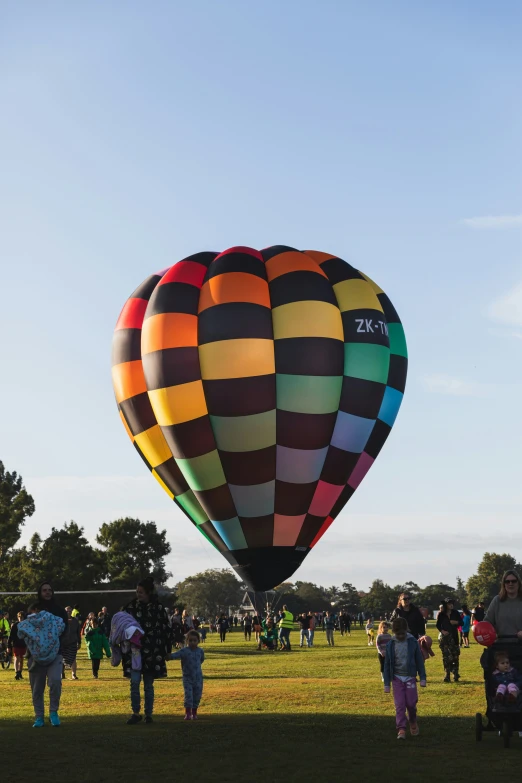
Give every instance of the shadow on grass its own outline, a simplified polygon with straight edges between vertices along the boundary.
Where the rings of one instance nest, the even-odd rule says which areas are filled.
[[[405,781],[417,781],[422,773],[423,783],[437,783],[445,779],[458,783],[470,780],[470,766],[461,760],[481,759],[473,767],[473,783],[489,783],[501,775],[519,779],[522,756],[522,740],[514,735],[511,748],[505,750],[496,734],[486,734],[480,746],[475,743],[473,718],[420,718],[421,736],[397,743],[393,718],[344,714],[257,713],[253,714],[212,714],[210,703],[203,708],[198,722],[184,722],[181,715],[156,715],[152,725],[127,726],[124,714],[64,718],[61,728],[32,729],[30,721],[0,721],[2,745],[16,753],[16,779],[21,781],[37,779],[39,783],[50,783],[70,776],[72,763],[74,783],[109,783],[128,783],[140,769],[139,777],[149,781],[191,775],[197,770],[198,779],[217,781],[243,780],[245,754],[255,755],[255,777],[294,781],[319,776],[324,783],[348,776],[355,780],[366,779],[369,773],[393,766],[393,777]]]

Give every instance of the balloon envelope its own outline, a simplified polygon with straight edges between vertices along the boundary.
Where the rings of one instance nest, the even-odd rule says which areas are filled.
[[[341,259],[325,253],[276,246],[260,251],[244,247],[233,247],[219,254],[207,252],[195,254],[148,278],[127,300],[116,326],[113,343],[113,382],[120,415],[133,444],[162,487],[253,590],[267,590],[289,578],[335,519],[371,467],[391,431],[403,397],[407,370],[407,353],[404,332],[398,316],[388,297],[373,281]]]

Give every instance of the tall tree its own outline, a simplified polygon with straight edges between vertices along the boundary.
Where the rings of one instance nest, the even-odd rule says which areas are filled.
[[[358,613],[360,609],[361,599],[357,590],[351,583],[342,583],[339,601],[340,605],[350,613]]]
[[[187,610],[206,617],[213,617],[222,612],[228,612],[229,608],[237,609],[240,605],[245,588],[228,569],[209,569],[203,572],[198,573],[180,582],[177,589],[178,600]]]
[[[372,584],[369,592],[362,598],[362,607],[364,611],[377,615],[384,612],[393,610],[397,603],[397,587],[391,587],[379,579],[375,579]]]
[[[455,602],[460,603],[454,587],[452,587],[444,583],[437,583],[439,584],[429,585],[420,591],[417,598],[418,605],[428,608],[432,612],[437,611],[441,603],[448,598],[452,598]]]
[[[4,561],[10,549],[15,546],[21,535],[21,530],[26,518],[32,516],[35,510],[34,500],[27,492],[23,484],[22,477],[15,472],[6,472],[4,465],[0,460],[0,564]]]
[[[158,584],[163,584],[173,575],[166,570],[166,565],[164,559],[171,551],[170,545],[166,539],[167,531],[158,531],[156,524],[152,522],[142,522],[138,519],[128,518],[123,518],[102,525],[96,538],[97,543],[105,549],[106,568],[111,588],[130,588],[135,587],[136,583],[147,574],[152,574]]]
[[[84,529],[72,521],[66,524],[60,529],[52,528],[51,534],[42,542],[32,539],[30,556],[38,565],[38,570],[43,578],[48,578],[52,581],[54,588],[62,590],[87,589],[94,588],[100,584],[106,575],[106,565],[103,553],[91,546],[84,535]]]
[[[489,604],[494,596],[498,594],[503,573],[507,570],[512,569],[520,570],[520,566],[517,566],[516,559],[507,553],[499,554],[486,552],[478,566],[477,573],[470,577],[467,582],[466,587],[470,604],[473,606],[480,601]]]

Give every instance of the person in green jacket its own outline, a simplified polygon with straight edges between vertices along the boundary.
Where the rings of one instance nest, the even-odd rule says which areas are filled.
[[[92,667],[93,677],[98,680],[98,673],[102,657],[104,652],[109,659],[111,656],[111,651],[108,640],[106,636],[98,625],[97,619],[93,619],[91,622],[92,627],[85,635],[88,657],[91,661]]]

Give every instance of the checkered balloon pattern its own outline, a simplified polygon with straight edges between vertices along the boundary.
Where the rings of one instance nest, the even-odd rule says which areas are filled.
[[[369,278],[338,257],[315,251],[299,251],[283,245],[259,251],[246,247],[233,247],[219,254],[201,251],[146,279],[125,303],[114,332],[112,369],[115,394],[121,419],[138,453],[162,487],[210,543],[221,552],[243,581],[256,590],[268,590],[289,578],[332,523],[364,478],[388,438],[402,401],[407,373],[407,348],[402,324],[387,295]]]

